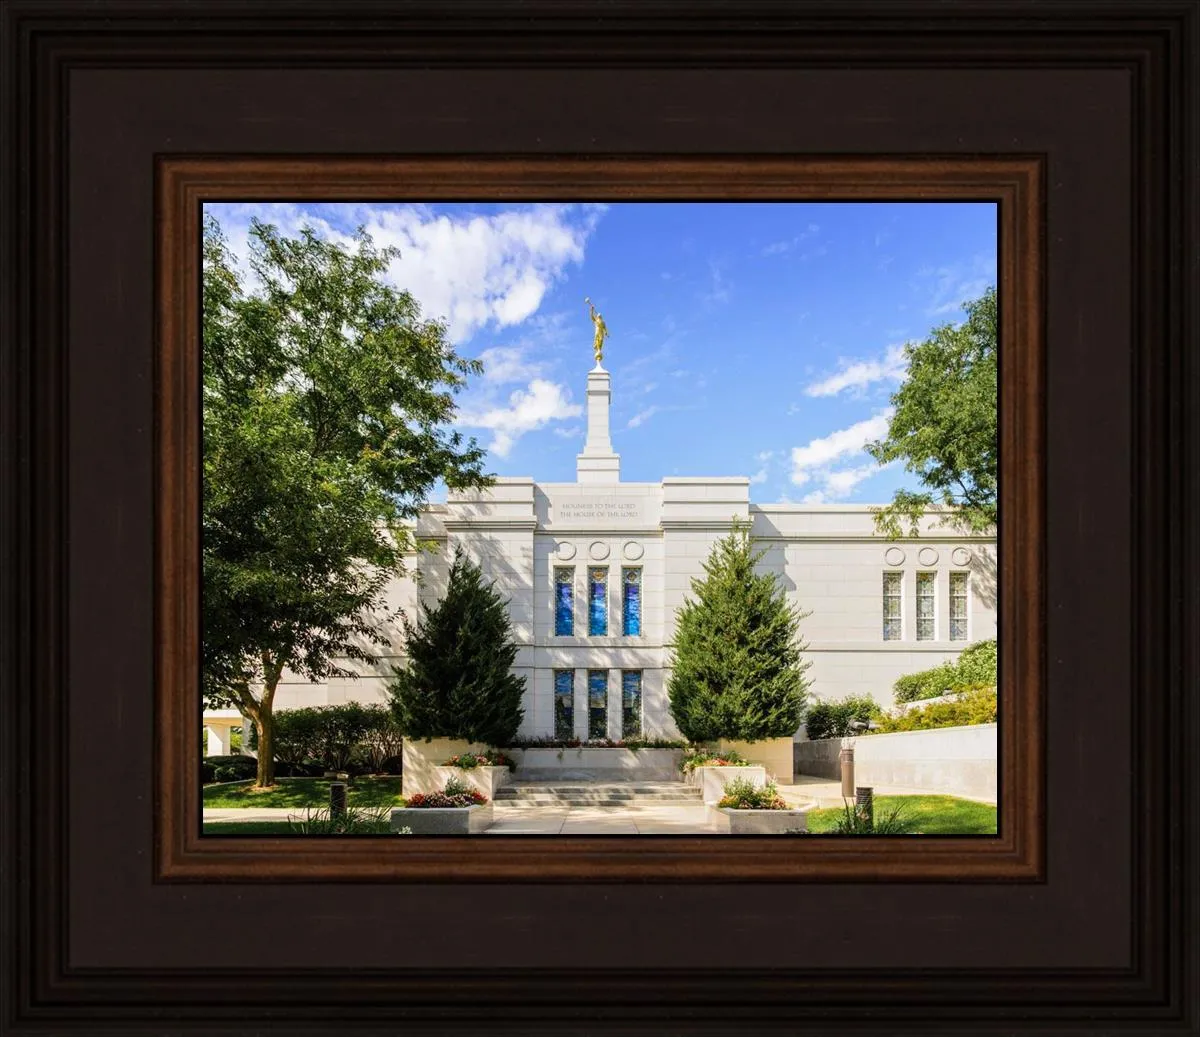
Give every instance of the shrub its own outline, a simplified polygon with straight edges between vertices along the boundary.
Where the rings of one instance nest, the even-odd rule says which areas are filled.
[[[980,685],[993,686],[997,685],[998,663],[998,646],[995,638],[970,645],[961,652],[957,665],[957,685]]]
[[[805,719],[806,732],[809,739],[814,740],[848,736],[854,733],[850,725],[856,721],[866,723],[879,720],[883,714],[878,704],[869,696],[848,696],[841,700],[815,703],[808,708]]]
[[[204,766],[211,768],[212,780],[220,782],[245,780],[255,778],[257,774],[257,760],[253,757],[241,755],[217,755],[206,757],[203,762]]]
[[[672,672],[668,688],[671,714],[680,732],[692,742],[706,742],[721,738],[753,740],[794,735],[800,725],[809,682],[804,674],[810,664],[801,658],[805,646],[799,635],[799,621],[805,616],[787,601],[775,574],[755,571],[763,552],[755,552],[747,523],[741,522],[723,539],[717,542],[704,565],[704,578],[692,580],[690,597],[678,611]]]
[[[495,750],[487,750],[481,753],[473,753],[469,752],[456,755],[447,760],[445,766],[451,766],[466,770],[472,769],[483,766],[506,766],[511,771],[515,771],[516,765],[512,759],[503,753]]]
[[[207,760],[202,760],[201,765],[201,776],[202,784],[208,784],[216,781],[215,772],[215,768]]]
[[[884,717],[877,729],[879,733],[921,730],[991,723],[996,722],[998,703],[996,688],[976,686],[964,691],[956,700],[934,703],[904,712],[897,712]]]
[[[770,810],[787,809],[787,803],[779,796],[776,784],[771,782],[761,788],[755,786],[748,779],[736,778],[725,784],[723,797],[718,802],[718,807],[740,809],[759,809]]]
[[[969,685],[983,685],[994,686],[997,682],[997,642],[995,638],[970,645],[963,649],[957,663],[943,663],[935,667],[898,678],[892,686],[896,703],[906,703],[940,696],[945,693]]]
[[[902,803],[895,804],[884,812],[870,814],[847,801],[843,805],[843,814],[835,823],[834,833],[841,835],[899,835],[912,833],[916,826],[916,821],[905,814],[906,805]]]
[[[432,608],[422,604],[420,619],[414,627],[404,618],[407,667],[396,671],[389,689],[393,714],[402,733],[415,738],[450,737],[490,745],[506,745],[515,737],[523,716],[522,700],[526,679],[511,672],[518,648],[513,639],[507,605],[492,585],[485,582],[481,569],[456,550],[444,598]]]
[[[690,774],[696,767],[705,766],[750,766],[749,761],[735,750],[723,752],[708,748],[695,748],[685,751],[681,764],[682,771],[686,774]]]
[[[388,808],[376,808],[372,809],[347,806],[344,813],[334,817],[328,808],[307,811],[304,819],[289,820],[289,827],[296,835],[366,835],[389,834],[390,812]]]
[[[472,786],[457,778],[451,778],[441,790],[429,794],[417,793],[407,799],[406,806],[412,808],[459,808],[485,804],[489,799]]]
[[[292,776],[320,775],[326,771],[342,771],[355,775],[381,773],[385,760],[400,755],[402,736],[389,709],[381,705],[366,705],[352,702],[340,705],[321,706],[277,711],[274,720],[275,757],[281,766],[277,773],[283,774],[285,770]]]

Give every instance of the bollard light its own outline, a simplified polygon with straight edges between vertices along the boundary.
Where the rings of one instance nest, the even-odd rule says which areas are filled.
[[[329,785],[330,803],[329,807],[331,820],[345,815],[347,802],[347,784],[336,780]]]

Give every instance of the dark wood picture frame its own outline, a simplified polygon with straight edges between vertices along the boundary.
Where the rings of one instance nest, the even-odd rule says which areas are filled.
[[[859,1031],[1195,1033],[1200,1023],[1197,674],[1198,332],[1197,74],[1200,8],[1189,0],[1027,6],[1014,0],[709,4],[496,2],[447,5],[321,4],[9,1],[2,6],[3,282],[0,286],[3,632],[0,1033],[412,1033],[488,1029],[522,1033]],[[159,306],[180,285],[155,221],[215,155],[279,173],[288,157],[330,170],[329,159],[524,161],[644,169],[648,156],[744,176],[747,170],[903,158],[943,173],[1010,163],[1035,198],[1044,249],[1007,249],[1007,275],[1014,300],[1001,335],[1025,328],[1045,349],[1001,407],[1034,404],[1046,430],[1023,409],[1002,433],[1032,459],[1004,504],[1042,522],[1014,526],[1001,599],[1015,578],[1040,616],[1005,668],[1037,686],[1008,689],[1022,720],[1040,731],[1003,760],[1007,817],[989,863],[934,841],[907,873],[864,842],[837,876],[764,858],[729,882],[704,865],[618,870],[604,845],[561,869],[548,842],[521,841],[526,864],[471,866],[429,853],[448,882],[362,865],[346,883],[305,848],[279,868],[259,840],[209,858],[187,835],[171,697],[155,698],[188,681],[187,603],[157,578],[187,563],[170,510],[186,503],[183,413],[171,407],[187,370],[171,367],[179,310]]]
[[[158,876],[164,880],[498,881],[710,881],[878,878],[894,880],[1035,880],[1042,877],[1042,749],[1044,532],[1042,450],[1042,162],[1036,158],[903,159],[899,158],[801,159],[766,156],[676,158],[645,156],[625,158],[232,159],[163,157],[158,164],[159,304],[158,384],[157,611]],[[997,837],[827,840],[591,836],[553,837],[553,852],[531,837],[315,840],[239,837],[236,841],[200,835],[199,752],[199,277],[201,211],[204,201],[406,199],[422,202],[480,198],[546,201],[686,200],[963,200],[996,202],[998,214],[1001,442],[999,560],[1000,698],[998,777],[1001,790]]]

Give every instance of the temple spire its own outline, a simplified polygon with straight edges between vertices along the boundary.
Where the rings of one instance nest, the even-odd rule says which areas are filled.
[[[585,299],[588,305],[595,332],[593,345],[596,365],[587,375],[587,436],[583,452],[577,456],[577,483],[619,483],[620,458],[613,450],[610,434],[611,382],[610,374],[602,367],[604,341],[608,333],[602,316],[597,312],[589,299]]]

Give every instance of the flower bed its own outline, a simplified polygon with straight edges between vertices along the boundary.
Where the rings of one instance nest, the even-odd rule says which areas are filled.
[[[508,755],[496,750],[488,749],[481,752],[465,752],[453,755],[445,762],[444,766],[470,770],[481,767],[507,767],[510,771],[516,769],[516,764]]]
[[[701,747],[685,750],[681,762],[681,768],[686,776],[699,767],[742,767],[750,765],[750,761],[735,750],[729,750],[724,752],[714,749]]]
[[[464,781],[452,778],[442,789],[429,793],[417,793],[409,797],[404,808],[394,809],[391,814],[391,829],[396,832],[408,827],[413,834],[437,834],[466,835],[484,830],[492,821],[492,802],[476,788]]]
[[[469,788],[461,792],[451,793],[445,790],[427,794],[418,793],[409,798],[406,802],[407,809],[427,809],[469,807],[475,805],[480,805],[489,802],[488,798],[476,789]]]
[[[744,778],[735,778],[725,786],[725,795],[714,805],[710,804],[708,814],[709,823],[716,831],[731,834],[778,834],[807,830],[807,811],[812,808],[812,803],[800,808],[791,808],[779,794],[774,781],[758,787]]]

